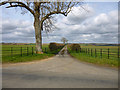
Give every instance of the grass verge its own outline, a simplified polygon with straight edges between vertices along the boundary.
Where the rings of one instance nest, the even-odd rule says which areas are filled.
[[[86,56],[86,54],[81,53],[83,54],[77,53],[70,53],[71,55],[72,56],[78,59],[78,60],[86,62],[95,64],[100,65],[109,66],[114,67],[118,67],[118,60],[111,60],[109,59],[110,60],[106,59],[102,58],[104,59],[102,59],[89,56]]]
[[[70,55],[75,58],[83,62],[86,62],[94,64],[103,66],[114,67],[118,68],[118,64],[119,66],[118,62],[119,60],[114,59],[116,60],[104,58],[96,57],[91,56],[85,53],[80,53],[72,52],[69,48],[68,50]]]
[[[43,45],[43,52],[45,53],[41,54],[35,54],[34,52],[32,56],[32,47],[34,47],[33,51],[35,51],[35,45],[3,45],[2,48],[2,61],[3,65],[5,63],[11,63],[26,62],[31,61],[45,59],[53,56],[56,54],[51,53],[48,47],[48,43],[47,45]],[[10,51],[11,47],[13,47],[12,56],[11,53],[11,49]],[[29,47],[28,54],[27,53],[27,48],[25,47]],[[21,54],[21,49],[20,49],[22,46],[22,57]],[[46,47],[46,51],[45,49]]]
[[[43,53],[45,54],[37,54],[26,56],[26,55],[21,57],[18,55],[12,57],[8,56],[9,57],[4,57],[2,61],[3,65],[5,63],[13,63],[24,62],[36,60],[39,60],[47,58],[54,56],[54,54],[49,54]]]

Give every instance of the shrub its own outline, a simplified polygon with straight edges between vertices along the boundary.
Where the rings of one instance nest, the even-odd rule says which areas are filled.
[[[57,46],[57,44],[55,43],[50,43],[49,46],[50,51],[54,51],[54,50],[58,49]]]
[[[52,53],[57,54],[64,46],[64,44],[52,43],[49,44],[49,48],[51,52]]]
[[[81,48],[79,44],[71,44],[70,47],[72,51],[80,51],[80,47]]]
[[[64,46],[64,44],[58,44],[57,42],[57,47],[58,49],[62,49]]]

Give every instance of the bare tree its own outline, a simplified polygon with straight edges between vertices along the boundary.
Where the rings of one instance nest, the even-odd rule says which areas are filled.
[[[81,2],[71,2],[73,1],[67,2],[56,2],[59,0],[55,0],[55,2],[49,2],[50,0],[46,2],[45,0],[38,0],[42,2],[29,2],[29,0],[25,0],[21,1],[21,0],[20,1],[18,0],[14,1],[16,0],[12,1],[14,0],[6,0],[8,1],[4,1],[0,2],[0,6],[7,4],[6,5],[8,6],[5,8],[18,7],[26,9],[26,11],[28,11],[33,15],[34,19],[34,27],[35,31],[36,45],[36,52],[38,53],[42,52],[42,30],[46,30],[46,32],[48,32],[52,29],[53,25],[52,19],[53,15],[57,14],[61,14],[65,16],[69,15],[68,14],[74,6],[79,4]],[[23,13],[25,13],[24,11]]]
[[[63,44],[67,43],[68,41],[66,38],[62,37],[61,42],[62,40]]]

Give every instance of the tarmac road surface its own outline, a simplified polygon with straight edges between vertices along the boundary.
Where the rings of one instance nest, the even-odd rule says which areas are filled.
[[[64,56],[60,55],[57,55],[49,59],[38,61],[30,62],[10,65],[4,66],[3,64],[2,72],[3,76],[2,80],[2,84],[3,88],[118,88],[118,71],[119,70],[106,67],[102,67],[94,65],[81,62],[80,61],[73,58],[68,55],[66,50],[68,49],[65,46],[65,52]]]

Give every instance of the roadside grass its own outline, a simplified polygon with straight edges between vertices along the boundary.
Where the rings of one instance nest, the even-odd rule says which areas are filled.
[[[5,63],[12,63],[25,62],[36,60],[39,60],[47,58],[54,56],[54,54],[49,54],[43,53],[45,54],[37,54],[26,56],[26,55],[21,57],[18,55],[16,55],[12,57],[4,57],[3,56],[2,61],[3,65]]]
[[[71,50],[68,46],[68,50],[71,56],[76,58],[77,59],[81,61],[95,64],[100,65],[114,67],[118,67],[119,64],[118,63],[119,60],[117,58],[113,57],[111,57],[111,59],[104,58],[108,56],[105,54],[103,54],[103,58],[102,58],[97,54],[99,56],[95,57],[95,55],[90,56],[92,55],[84,53],[82,53],[78,52],[78,53],[71,51]]]
[[[54,56],[55,55],[51,53],[48,47],[48,44],[44,44],[42,48],[44,53],[42,54],[35,54],[34,52],[32,56],[32,46],[34,51],[35,51],[35,45],[2,45],[2,63],[11,63],[24,62],[36,60],[39,60],[47,58]],[[11,47],[13,47],[12,55],[11,53]],[[22,48],[22,57],[21,54],[21,46]],[[29,49],[27,53],[27,46]]]
[[[99,58],[101,54],[101,48],[102,50],[102,57],[107,59],[108,57],[108,47],[109,49],[109,58],[114,60],[118,60],[118,46],[101,46],[87,45],[88,46],[81,45],[81,48],[86,49],[90,48],[88,49],[91,50],[92,48],[93,53],[92,53],[94,57],[95,55],[95,48],[96,50],[97,53],[96,53]],[[120,54],[120,48],[119,50],[119,56]]]
[[[71,55],[72,56],[78,59],[78,60],[90,63],[101,65],[107,66],[118,67],[118,60],[114,60],[102,58],[102,59],[96,57],[95,59],[95,57],[87,56],[85,55],[87,54],[81,53],[70,53]]]

